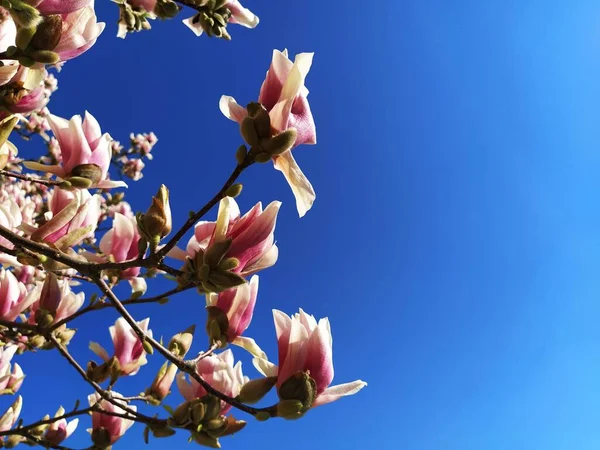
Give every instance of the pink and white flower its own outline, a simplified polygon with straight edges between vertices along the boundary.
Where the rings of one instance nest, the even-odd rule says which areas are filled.
[[[258,101],[264,106],[269,113],[272,130],[274,135],[292,128],[296,130],[297,135],[294,147],[304,144],[316,144],[316,128],[307,98],[308,92],[304,84],[312,63],[313,53],[303,53],[296,55],[294,63],[288,58],[287,49],[282,52],[274,49],[272,61],[265,80],[262,85]],[[314,189],[297,164],[290,150],[273,158],[275,168],[283,173],[295,196],[298,211],[301,218],[311,208],[316,196]],[[222,96],[220,102],[220,108],[223,114],[228,118],[239,123],[248,115],[246,109],[239,105],[232,96]]]
[[[28,297],[27,290],[24,284],[18,281],[17,280],[11,271],[0,269],[0,319],[11,321],[15,321],[17,317],[29,307],[32,301],[32,297]]]
[[[120,317],[109,329],[115,350],[114,356],[119,360],[122,375],[136,375],[141,367],[147,363],[146,353],[143,348],[143,344],[135,332],[124,318]],[[90,343],[90,349],[105,361],[109,361],[111,358],[105,349],[97,343]],[[150,319],[148,318],[136,323],[150,337],[152,337],[152,331],[148,329]]]
[[[62,14],[67,14],[78,10],[88,5],[93,0],[26,0],[26,2],[37,9],[41,15]]]
[[[240,392],[241,388],[249,379],[243,376],[240,360],[234,365],[234,360],[233,353],[229,349],[217,355],[210,355],[198,360],[196,364],[197,374],[215,389],[231,397],[236,397]],[[182,396],[188,401],[208,395],[206,391],[196,380],[192,379],[188,382],[184,373],[177,374],[177,385]],[[224,415],[231,409],[231,404],[221,401],[221,414]]]
[[[75,176],[81,176],[84,168],[92,183],[91,187],[103,188],[120,187],[126,187],[126,183],[109,181],[108,174],[111,158],[111,143],[112,139],[108,133],[102,134],[99,123],[90,113],[86,112],[83,121],[80,115],[75,115],[69,120],[53,115],[48,116],[49,124],[60,146],[61,164],[57,165],[45,165],[34,162],[25,162],[24,165],[30,169],[52,173],[64,179]]]
[[[105,23],[98,23],[94,8],[94,2],[91,0],[91,4],[68,14],[62,14],[62,32],[60,40],[57,46],[52,50],[59,55],[61,61],[66,61],[79,56],[85,52],[93,46],[105,27]]]
[[[106,447],[111,445],[121,438],[130,427],[134,424],[134,420],[121,417],[112,416],[95,410],[92,414],[92,428],[87,430],[91,433],[94,443],[100,447]],[[98,404],[102,410],[111,413],[118,413],[124,415],[129,414],[126,410],[100,397],[99,393],[95,393],[88,396],[88,401],[91,407]],[[123,395],[111,390],[111,395],[116,401],[134,412],[138,410],[135,405],[127,405],[125,401],[121,399]]]
[[[242,6],[238,0],[228,0],[223,7],[228,9],[231,15],[227,21],[232,24],[238,24],[247,28],[255,28],[259,23],[259,18],[248,9]],[[205,31],[197,17],[198,14],[182,21],[196,36],[201,36]],[[207,0],[202,3],[206,4],[208,0]]]
[[[56,323],[72,315],[82,307],[85,300],[85,293],[83,292],[76,294],[72,291],[68,281],[64,279],[60,280],[51,272],[47,272],[46,278],[43,283],[38,283],[29,294],[29,298],[36,299],[31,305],[31,313],[29,319],[30,324],[36,323],[36,312],[41,309],[51,314],[53,318],[52,323]]]
[[[301,373],[306,373],[314,380],[316,392],[316,398],[313,404],[307,406],[314,407],[335,401],[344,396],[353,395],[368,384],[360,380],[336,386],[330,386],[334,376],[334,371],[332,357],[332,338],[329,320],[325,318],[318,321],[312,316],[300,309],[300,312],[291,317],[280,311],[273,309],[278,345],[279,367],[262,358],[254,358],[253,362],[255,366],[264,376],[277,377],[276,385],[278,389],[288,380],[296,374]]]
[[[108,257],[116,262],[121,262],[133,259],[138,256],[138,243],[140,236],[135,218],[128,218],[119,213],[115,213],[113,221],[113,227],[103,237],[100,242],[99,246],[102,252]],[[132,267],[121,272],[121,279],[131,279],[137,277],[140,271],[140,267]]]
[[[194,230],[194,235],[189,241],[185,252],[179,249],[175,249],[169,253],[170,256],[184,260],[186,256],[193,258],[199,250],[205,251],[215,244],[231,239],[232,243],[224,258],[235,258],[239,261],[239,265],[231,271],[243,276],[249,276],[261,270],[273,266],[278,259],[278,249],[275,244],[274,233],[278,212],[282,203],[276,201],[272,202],[263,210],[260,202],[244,215],[240,217],[240,210],[234,199],[230,197],[226,197],[220,201],[217,222],[202,221],[197,223]]]
[[[59,445],[75,431],[78,425],[79,419],[76,418],[69,422],[64,418],[50,424],[46,430],[44,436],[44,440],[55,446]],[[54,417],[61,417],[65,412],[63,407],[60,407]]]
[[[17,345],[10,344],[0,348],[0,391],[11,391],[13,394],[17,392],[21,386],[25,375],[24,374],[21,368],[17,363],[11,364],[11,360],[18,349]]]
[[[17,423],[22,407],[22,397],[18,396],[17,398],[0,419],[0,431],[4,432],[10,430]],[[1,437],[0,440],[5,440],[5,437]]]

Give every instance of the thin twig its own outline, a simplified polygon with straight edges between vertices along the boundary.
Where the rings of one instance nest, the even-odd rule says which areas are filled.
[[[5,170],[0,170],[0,175],[7,177],[9,177],[40,184],[48,187],[55,186],[61,184],[57,181],[51,180],[47,180],[18,173]]]

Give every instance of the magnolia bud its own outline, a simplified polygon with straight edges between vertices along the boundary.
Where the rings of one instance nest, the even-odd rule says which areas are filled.
[[[38,25],[37,30],[30,42],[31,47],[38,50],[54,50],[60,41],[62,34],[63,21],[60,15],[50,15],[45,17],[42,23]]]
[[[301,401],[295,400],[281,400],[277,405],[277,416],[285,419],[292,420],[302,417],[303,413],[303,406]]]
[[[163,183],[160,187],[156,195],[152,199],[152,204],[149,208],[146,213],[142,215],[141,220],[138,220],[138,225],[141,231],[151,243],[154,237],[154,236],[165,237],[170,233],[172,228],[171,211],[169,201],[169,191]]]
[[[263,138],[271,138],[271,120],[269,114],[265,108],[262,104],[253,102],[247,105],[247,110],[249,115],[254,121],[254,126],[258,137]]]
[[[168,350],[176,356],[181,358],[184,357],[189,350],[191,346],[193,340],[193,336],[195,331],[195,325],[192,325],[182,332],[178,333],[172,337],[168,345]]]
[[[249,144],[250,146],[254,146],[259,144],[259,137],[255,128],[254,119],[246,115],[242,120],[240,124],[240,132],[245,142]]]
[[[14,21],[19,25],[26,28],[35,27],[41,22],[42,18],[37,9],[29,5],[21,0],[11,0],[10,5],[9,12]]]
[[[281,133],[269,139],[265,140],[261,142],[261,146],[263,150],[273,156],[279,155],[291,149],[296,141],[297,136],[297,132],[295,128],[289,128]]]
[[[254,161],[258,163],[266,163],[270,161],[271,161],[272,157],[269,153],[265,152],[260,152],[254,156]]]
[[[213,306],[209,306],[206,308],[208,314],[206,328],[207,333],[209,337],[210,344],[220,341],[224,345],[227,341],[226,335],[229,325],[227,316],[220,308]]]
[[[225,193],[226,196],[234,198],[240,195],[244,186],[240,183],[236,183],[229,187]]]
[[[17,32],[15,44],[20,50],[24,50],[27,48],[33,37],[36,34],[37,28],[33,27],[27,28],[20,27]]]
[[[73,168],[71,172],[71,176],[69,180],[72,184],[75,177],[86,179],[92,182],[89,186],[97,184],[102,178],[102,169],[98,165],[94,164],[82,164]]]
[[[92,429],[91,438],[96,447],[103,449],[109,447],[111,443],[111,437],[109,431],[102,427],[100,428]]]
[[[238,165],[240,165],[244,164],[247,154],[247,148],[243,145],[241,146],[240,146],[236,152],[236,159],[238,163]]]
[[[55,64],[60,61],[60,56],[56,53],[52,51],[46,50],[39,50],[30,53],[31,58],[40,63],[45,64]]]
[[[303,406],[301,412],[304,413],[312,406],[316,398],[316,385],[314,380],[305,372],[298,372],[282,383],[278,390],[279,397],[283,400],[295,400],[300,401]]]
[[[240,402],[248,404],[253,404],[258,402],[270,391],[277,381],[277,377],[267,377],[258,379],[252,380],[243,385],[238,398]]]
[[[158,0],[154,9],[154,13],[161,19],[167,19],[175,17],[179,12],[179,6],[174,2],[170,0]]]

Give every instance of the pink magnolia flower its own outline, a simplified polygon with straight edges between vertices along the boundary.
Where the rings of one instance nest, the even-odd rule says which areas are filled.
[[[265,359],[257,358],[253,360],[256,368],[266,376],[277,376],[277,389],[297,373],[306,373],[314,380],[316,391],[316,398],[313,404],[307,407],[313,407],[332,402],[344,396],[353,395],[365,387],[366,383],[360,380],[340,385],[329,387],[333,379],[334,373],[332,357],[332,336],[328,318],[320,319],[318,323],[314,317],[301,310],[291,318],[281,311],[273,310],[275,324],[278,343],[279,367],[269,362]]]
[[[32,301],[32,297],[28,297],[25,285],[16,279],[12,272],[2,269],[0,272],[0,318],[10,321],[15,321],[18,316],[28,308]]]
[[[70,13],[78,10],[88,5],[93,0],[25,0],[29,5],[36,7],[41,15],[62,14]]]
[[[296,129],[297,135],[294,147],[304,144],[316,144],[316,128],[307,98],[309,92],[303,84],[312,64],[313,53],[302,53],[297,55],[293,63],[288,58],[287,49],[282,52],[274,49],[272,61],[265,80],[262,85],[258,101],[268,110],[271,121],[271,126],[275,135],[291,128]],[[273,158],[276,169],[283,173],[295,196],[298,212],[301,217],[310,209],[316,197],[314,189],[297,164],[290,150]],[[248,115],[246,109],[239,105],[233,97],[227,96],[222,96],[220,102],[220,108],[223,114],[228,118],[239,123]]]
[[[114,187],[127,187],[124,182],[114,182],[107,179],[111,158],[111,143],[112,139],[108,133],[102,134],[99,123],[90,113],[86,112],[84,120],[78,114],[67,120],[50,114],[48,120],[52,130],[60,146],[61,164],[57,165],[45,165],[34,162],[25,162],[26,167],[35,170],[52,173],[63,179],[67,179],[72,176],[81,176],[80,171],[84,168],[89,171],[91,167],[93,173],[87,175],[92,182],[92,186],[104,189]]]
[[[72,291],[68,281],[66,280],[60,280],[51,272],[47,272],[46,278],[43,283],[38,283],[29,295],[37,300],[31,304],[31,313],[29,319],[30,323],[35,324],[40,318],[36,316],[37,311],[41,309],[51,314],[53,318],[52,323],[56,323],[70,316],[79,310],[82,306],[85,300],[85,296],[84,291],[76,294]]]
[[[124,375],[136,375],[140,368],[147,363],[146,353],[143,348],[142,342],[125,319],[120,317],[115,323],[115,325],[109,328],[115,351],[115,355],[120,362],[121,372]],[[105,361],[110,360],[110,357],[104,348],[96,343],[90,343],[90,349]],[[148,336],[152,337],[152,331],[148,329],[149,321],[149,317],[140,322],[137,322],[140,327]]]
[[[17,231],[16,229],[22,224],[22,216],[20,208],[14,200],[10,198],[0,203],[0,226],[1,226],[12,231]],[[0,237],[0,245],[10,249],[14,249],[14,245],[4,237]]]
[[[227,21],[232,24],[238,24],[247,28],[255,28],[259,23],[259,18],[246,8],[242,6],[238,0],[228,0],[223,7],[229,10],[230,15]],[[182,21],[196,36],[201,36],[205,30],[202,26],[200,20],[198,19],[199,13]],[[206,4],[208,0],[207,0],[202,4]]]
[[[91,434],[95,444],[102,448],[109,446],[113,444],[124,435],[127,430],[134,424],[134,420],[109,415],[96,411],[92,413],[92,428],[88,430]],[[98,404],[102,410],[111,413],[117,413],[127,415],[127,411],[100,397],[99,393],[95,393],[88,396],[88,401],[91,406]],[[117,403],[121,403],[129,409],[135,412],[137,409],[135,405],[126,405],[125,400],[119,400],[123,396],[115,391],[111,391],[113,398],[117,400]]]
[[[0,419],[0,431],[4,432],[10,430],[17,423],[22,407],[22,397],[18,396],[17,398],[9,408]],[[5,437],[2,437],[1,440],[5,440]]]
[[[18,349],[17,345],[10,344],[0,348],[0,391],[11,391],[13,394],[17,392],[21,386],[24,378],[24,374],[21,368],[17,363],[11,364],[11,360]]]
[[[115,213],[113,221],[113,227],[103,237],[100,242],[99,246],[102,252],[116,262],[121,262],[133,259],[138,256],[138,243],[140,236],[135,218],[128,218],[119,213]],[[136,278],[140,271],[140,267],[132,267],[121,272],[121,278],[126,279]]]
[[[239,361],[234,365],[233,353],[229,349],[217,355],[213,354],[198,360],[196,367],[197,373],[214,388],[227,395],[233,397],[239,395],[241,388],[249,379],[242,374],[241,362]],[[207,395],[206,391],[198,382],[193,379],[188,382],[184,373],[177,374],[177,383],[179,391],[186,401],[190,401]],[[221,414],[224,415],[231,409],[231,405],[221,401]]]
[[[227,316],[228,322],[228,327],[226,333],[228,342],[241,346],[247,350],[255,356],[267,358],[263,351],[262,352],[253,339],[242,336],[250,324],[252,319],[258,291],[259,277],[256,275],[251,278],[250,282],[231,289],[226,290],[218,294],[215,293],[207,294],[207,306],[218,308]]]
[[[243,276],[249,276],[276,263],[278,256],[278,249],[274,242],[274,232],[278,213],[281,203],[277,201],[270,203],[264,211],[260,202],[241,218],[239,207],[233,198],[226,197],[220,201],[217,222],[211,222],[201,221],[196,224],[193,236],[188,243],[186,253],[179,249],[169,253],[170,256],[183,260],[187,256],[192,258],[200,250],[205,251],[213,245],[231,239],[232,243],[224,258],[237,258],[240,264],[231,271]]]
[[[146,391],[146,395],[155,399],[161,402],[171,391],[171,387],[175,379],[178,370],[177,366],[171,363],[165,362],[154,380],[150,388]]]
[[[0,52],[3,53],[11,46],[15,45],[16,36],[17,30],[16,25],[9,13],[3,9],[0,12]],[[3,65],[0,69],[0,86],[7,84],[15,75],[19,67],[18,62],[13,60],[2,60]]]
[[[74,432],[77,428],[79,419],[77,417],[68,423],[64,418],[50,424],[46,430],[44,435],[44,439],[53,445],[58,446]],[[65,412],[64,408],[60,407],[54,416],[57,417],[62,416]]]
[[[92,0],[90,5],[70,13],[61,15],[62,19],[62,33],[58,45],[52,50],[60,56],[61,61],[66,61],[81,55],[94,45],[98,37],[105,28],[105,23],[98,23],[94,9],[94,2]]]
[[[48,222],[33,231],[31,236],[33,240],[56,244],[60,248],[65,247],[71,247],[80,243],[86,238],[93,237],[101,214],[101,198],[98,194],[93,196],[86,190],[69,191],[62,189],[54,188],[49,205],[51,210],[47,214]]]

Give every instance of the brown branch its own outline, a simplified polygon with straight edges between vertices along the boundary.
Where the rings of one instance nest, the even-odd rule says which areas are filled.
[[[57,417],[47,419],[38,421],[23,427],[8,430],[4,431],[0,431],[0,436],[5,436],[13,434],[19,434],[25,437],[29,437],[28,435],[22,434],[41,426],[48,425],[63,419],[67,419],[73,417],[81,415],[85,415],[93,411],[99,409],[94,407],[89,407],[87,408],[78,410],[74,410],[70,412]]]
[[[130,299],[120,302],[124,305],[134,305],[154,303],[159,302],[165,298],[178,293],[194,288],[194,285],[189,285],[182,287],[177,287],[158,295],[146,298]],[[92,311],[100,310],[108,308],[114,308],[114,303],[106,303],[98,302],[94,304],[82,309],[52,325],[51,330],[57,329],[62,325],[67,323],[79,317]]]
[[[5,170],[0,170],[0,175],[7,177],[14,178],[21,180],[40,184],[49,187],[59,185],[60,183],[56,181],[52,180],[47,180],[18,173]]]

